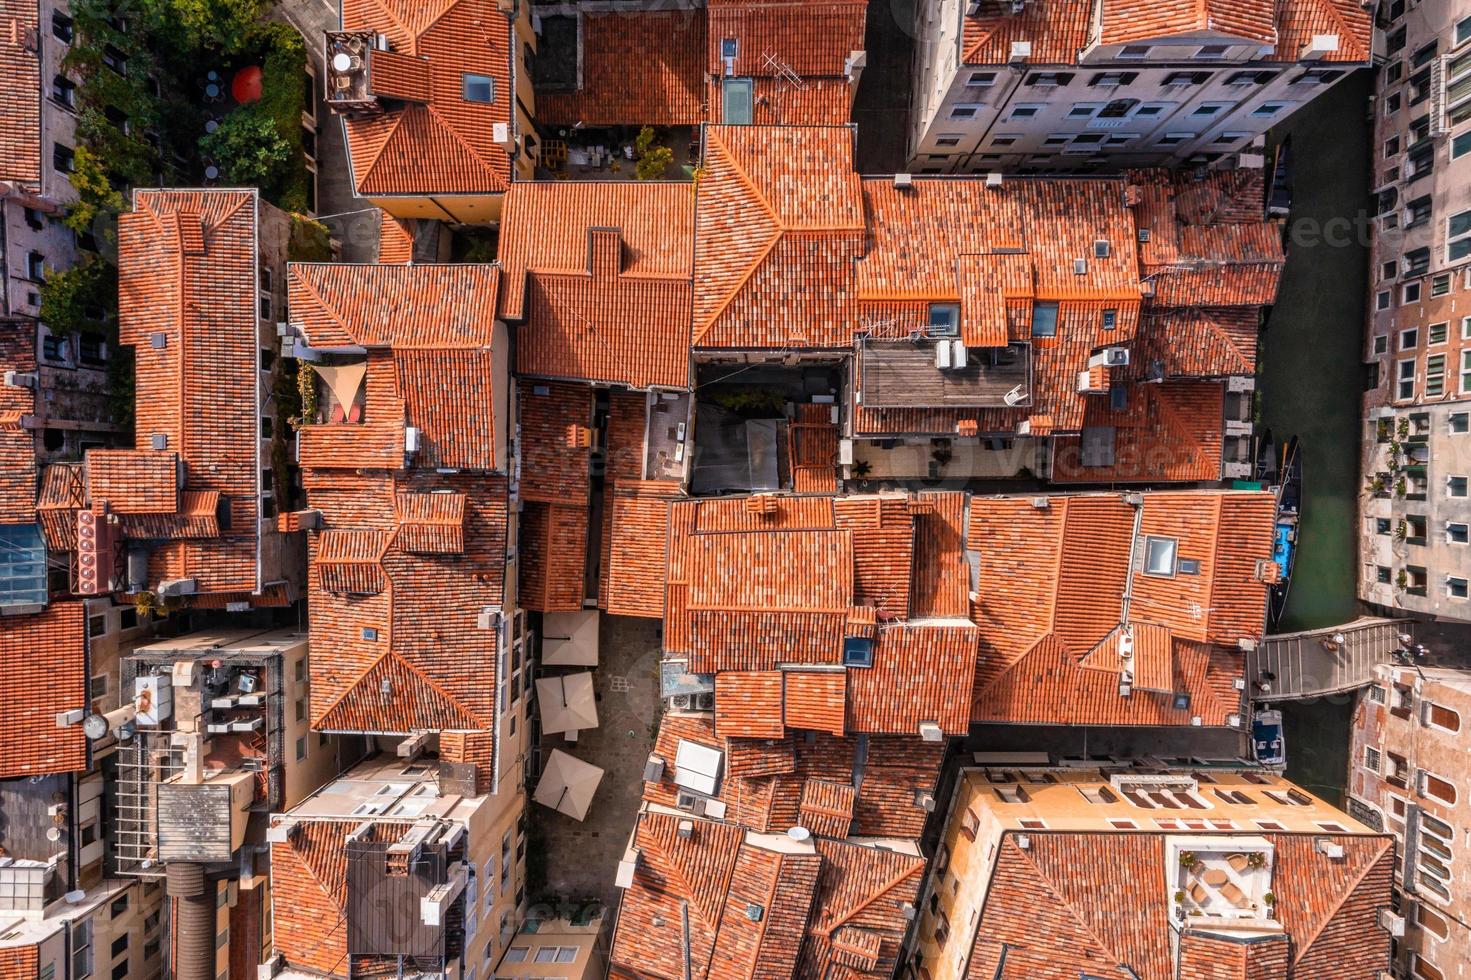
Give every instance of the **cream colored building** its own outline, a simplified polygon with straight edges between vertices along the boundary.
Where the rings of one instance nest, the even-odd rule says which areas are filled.
[[[526,928],[510,942],[494,972],[495,978],[526,978],[530,980],[595,980],[607,975],[606,949],[602,933],[605,918],[600,914],[590,920],[577,922],[564,918],[537,920],[534,929]]]

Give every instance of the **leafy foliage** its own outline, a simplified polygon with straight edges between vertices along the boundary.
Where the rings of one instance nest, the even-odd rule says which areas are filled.
[[[68,176],[79,197],[62,220],[64,225],[79,235],[92,233],[100,240],[111,240],[116,217],[127,206],[123,194],[115,188],[101,157],[87,146],[79,146],[75,151],[73,172]]]
[[[655,180],[662,179],[673,162],[673,152],[669,147],[654,144],[656,134],[652,127],[644,126],[635,140],[635,150],[637,158],[635,172],[638,180]]]
[[[256,106],[247,106],[236,110],[225,117],[214,132],[206,135],[200,142],[200,149],[216,163],[227,183],[262,187],[278,183],[291,161],[292,148],[281,135],[275,121]]]
[[[51,272],[41,286],[41,318],[54,333],[78,333],[111,340],[110,323],[115,320],[117,290],[116,269],[97,255],[88,255],[68,270]]]

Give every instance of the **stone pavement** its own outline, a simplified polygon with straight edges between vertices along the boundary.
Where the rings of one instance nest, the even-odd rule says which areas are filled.
[[[642,795],[642,772],[656,734],[659,704],[657,695],[660,623],[656,620],[603,615],[600,624],[600,665],[594,672],[600,728],[580,733],[576,744],[567,744],[559,734],[542,737],[543,753],[559,748],[606,770],[586,820],[582,823],[531,802],[527,820],[538,825],[547,847],[547,891],[562,899],[600,899],[613,912],[620,894],[614,883],[616,866],[625,850]]]

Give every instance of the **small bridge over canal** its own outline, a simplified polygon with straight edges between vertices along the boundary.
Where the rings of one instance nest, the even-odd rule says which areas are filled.
[[[1267,636],[1255,650],[1247,654],[1248,695],[1255,701],[1298,700],[1350,691],[1372,681],[1374,665],[1394,661],[1394,650],[1401,646],[1399,636],[1410,631],[1408,621],[1379,618],[1361,618],[1344,625],[1322,629]],[[1263,684],[1271,686],[1269,691],[1263,689]]]

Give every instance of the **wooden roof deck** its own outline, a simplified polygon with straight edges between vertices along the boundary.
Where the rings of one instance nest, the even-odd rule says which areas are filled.
[[[997,407],[1005,405],[1005,395],[1019,385],[1027,397],[1017,402],[1018,407],[1030,403],[1030,345],[1017,343],[1003,349],[969,349],[965,368],[936,368],[936,345],[951,341],[919,340],[878,340],[861,338],[858,347],[863,405],[870,408]]]

